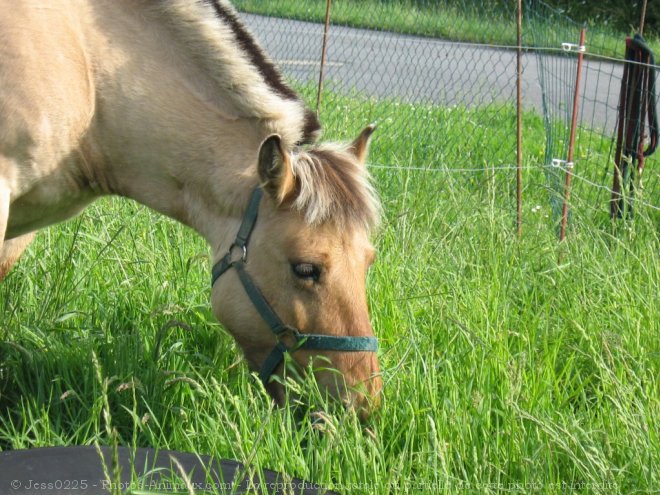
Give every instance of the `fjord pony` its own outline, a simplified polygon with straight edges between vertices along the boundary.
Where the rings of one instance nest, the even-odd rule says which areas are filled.
[[[315,117],[288,86],[224,0],[50,0],[46,3],[23,0],[0,0],[0,246],[0,280],[5,276],[38,229],[73,216],[98,197],[113,194],[131,198],[193,228],[210,243],[214,264],[230,251],[253,191],[259,185],[264,193],[251,234],[245,270],[279,319],[300,332],[321,336],[373,339],[365,293],[365,273],[375,257],[368,235],[377,221],[379,207],[364,164],[372,128],[368,126],[354,142],[344,145],[316,144],[320,126]],[[316,379],[328,392],[365,412],[373,407],[382,386],[374,350],[360,348],[348,350],[300,350],[290,355],[303,368],[318,357]],[[215,315],[236,339],[252,369],[259,370],[278,341],[243,288],[238,273],[231,269],[214,283],[211,297]],[[280,385],[268,378],[268,389],[280,403],[284,396]],[[282,375],[283,365],[278,362],[273,373]]]

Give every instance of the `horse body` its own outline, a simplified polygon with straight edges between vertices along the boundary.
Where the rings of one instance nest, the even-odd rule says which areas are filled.
[[[267,193],[254,238],[249,268],[281,316],[299,327],[339,335],[372,335],[366,308],[364,279],[373,251],[367,237],[378,210],[363,167],[370,128],[348,147],[314,145],[320,126],[298,97],[283,82],[278,72],[238,21],[235,12],[223,1],[51,0],[47,2],[0,0],[0,143],[0,280],[38,229],[74,215],[99,196],[112,194],[128,197],[192,227],[207,240],[217,261],[229,248],[251,191],[260,183]],[[236,276],[228,276],[213,289],[212,301],[215,313],[241,345],[252,368],[258,366],[275,337],[268,334],[248,301],[236,291]],[[375,357],[367,353],[350,354],[325,352],[352,386],[364,381],[369,396],[380,388]],[[324,268],[324,281],[300,280],[290,274],[294,261]],[[277,146],[260,155],[260,145],[270,135],[277,135]],[[343,393],[330,377],[321,378],[335,394]],[[301,351],[295,359],[302,364],[312,356]]]

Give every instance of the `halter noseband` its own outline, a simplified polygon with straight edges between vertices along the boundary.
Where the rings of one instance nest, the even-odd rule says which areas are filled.
[[[211,285],[213,286],[219,277],[231,268],[235,268],[246,293],[257,311],[275,335],[278,341],[264,362],[259,373],[260,380],[266,384],[284,358],[284,354],[301,349],[312,350],[328,350],[346,352],[376,352],[378,347],[378,342],[376,337],[337,336],[301,333],[298,329],[282,322],[245,269],[247,258],[247,243],[257,221],[258,211],[263,192],[260,187],[256,187],[253,192],[235,240],[224,257],[219,260],[213,267]],[[295,343],[292,347],[288,347],[281,339],[288,335]]]

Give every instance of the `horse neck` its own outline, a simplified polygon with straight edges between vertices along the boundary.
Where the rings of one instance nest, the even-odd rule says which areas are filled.
[[[164,46],[162,27],[142,24],[139,17],[125,6],[105,15],[103,23],[95,25],[94,57],[99,63],[96,73],[97,105],[93,128],[90,133],[102,157],[99,175],[109,192],[129,197],[193,228],[206,238],[214,247],[224,243],[243,209],[251,190],[256,184],[256,158],[260,142],[269,134],[281,128],[281,122],[242,116],[212,80],[190,61],[175,44]],[[94,8],[111,8],[113,2],[98,2],[105,7]]]

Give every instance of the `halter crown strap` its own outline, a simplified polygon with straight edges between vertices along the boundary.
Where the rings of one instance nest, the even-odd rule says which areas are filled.
[[[263,194],[261,187],[256,187],[253,191],[245,214],[242,221],[234,243],[235,246],[243,247],[247,246],[248,241],[257,220],[259,207]]]
[[[378,348],[378,340],[374,337],[366,337],[338,336],[300,333],[297,329],[283,323],[245,269],[245,265],[247,261],[247,243],[257,220],[259,206],[263,193],[262,188],[256,187],[252,194],[235,240],[225,256],[218,261],[212,268],[212,287],[218,278],[230,268],[235,268],[245,291],[258,313],[279,340],[266,359],[258,375],[265,385],[284,358],[284,354],[301,349],[312,350],[325,350],[345,352],[376,352]],[[293,346],[289,347],[279,339],[288,333],[294,342]],[[236,256],[236,249],[240,249],[240,256]]]

